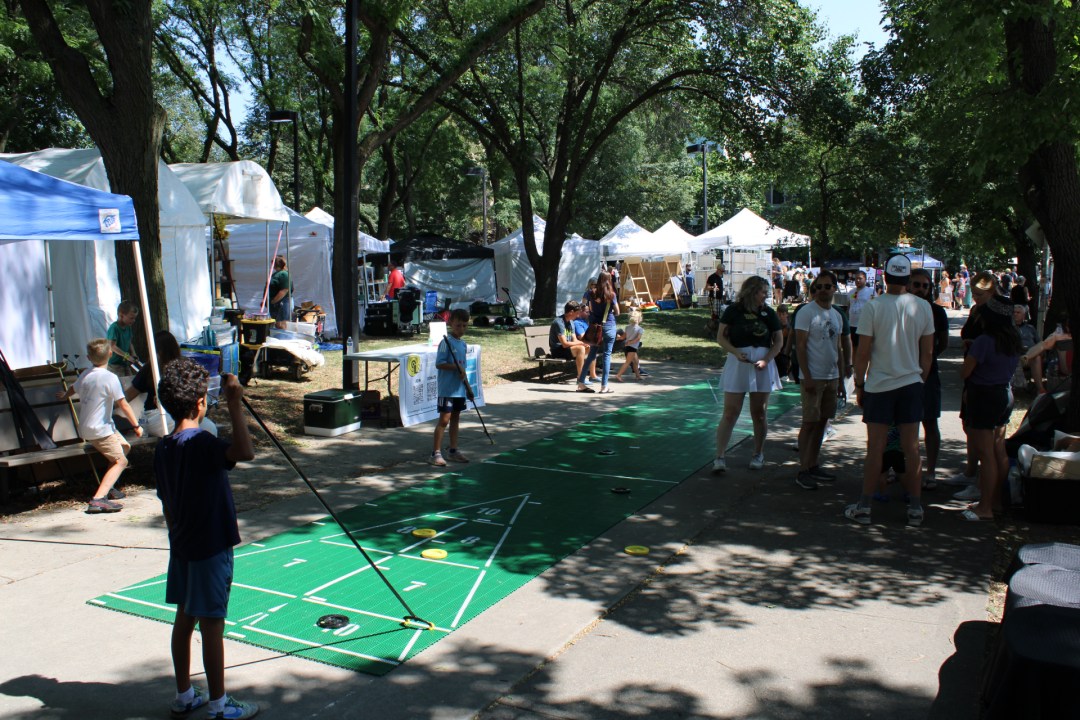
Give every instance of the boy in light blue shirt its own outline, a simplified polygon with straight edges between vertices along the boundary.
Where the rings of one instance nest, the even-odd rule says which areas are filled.
[[[465,364],[467,357],[468,347],[462,339],[469,323],[469,313],[460,307],[451,312],[446,335],[440,343],[436,354],[437,384],[439,417],[434,431],[433,448],[429,463],[438,467],[447,467],[447,460],[441,452],[443,437],[448,425],[450,446],[447,456],[450,461],[461,463],[469,462],[466,456],[457,449],[460,414],[467,406],[466,399],[474,396],[468,383]]]

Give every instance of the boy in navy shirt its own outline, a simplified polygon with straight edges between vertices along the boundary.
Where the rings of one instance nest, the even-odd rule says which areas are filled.
[[[184,357],[166,365],[158,390],[158,401],[176,421],[174,433],[161,439],[155,451],[154,467],[157,489],[168,528],[170,551],[165,602],[177,605],[171,644],[177,692],[171,707],[172,717],[181,717],[209,703],[208,717],[235,720],[253,717],[258,711],[257,704],[241,702],[226,695],[224,680],[224,654],[223,633],[233,575],[233,547],[240,543],[235,506],[227,472],[239,461],[249,461],[254,455],[251,439],[241,408],[242,388],[234,375],[222,375],[222,390],[231,419],[232,443],[218,438],[198,427],[207,410],[208,373],[202,366]],[[197,623],[201,631],[203,662],[209,693],[190,684],[191,637]]]

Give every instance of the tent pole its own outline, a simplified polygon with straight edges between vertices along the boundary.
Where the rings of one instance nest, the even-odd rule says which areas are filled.
[[[147,336],[149,359],[154,387],[157,388],[160,382],[160,373],[149,310],[149,305],[139,241],[135,239],[132,243],[141,303],[143,310],[144,326]],[[159,415],[163,437],[168,432],[165,417],[165,412],[160,412]]]
[[[50,246],[48,241],[43,241],[46,277],[46,285],[48,309],[48,314],[50,341],[52,349],[52,363],[59,363],[59,354],[57,345],[55,321],[55,311],[53,289],[53,280],[51,272]]]

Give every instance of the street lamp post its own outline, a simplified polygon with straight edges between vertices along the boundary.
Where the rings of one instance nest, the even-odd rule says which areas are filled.
[[[702,157],[703,183],[703,234],[709,230],[708,209],[707,160],[707,155],[709,147],[709,141],[705,140],[703,142],[691,145],[686,148],[687,154],[692,154],[701,153]]]
[[[466,169],[465,176],[478,176],[481,178],[482,190],[483,231],[483,240],[482,244],[487,245],[489,240],[488,231],[488,208],[487,185],[487,172],[485,168],[479,167],[475,167]]]
[[[298,131],[299,117],[297,111],[287,110],[271,110],[268,115],[268,120],[270,124],[292,123],[293,165],[293,208],[297,213],[301,212],[300,205],[300,185]]]

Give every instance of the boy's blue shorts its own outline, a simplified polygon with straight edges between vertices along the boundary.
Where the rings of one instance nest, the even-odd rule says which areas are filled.
[[[187,561],[170,556],[166,586],[166,603],[182,605],[185,613],[190,617],[203,618],[226,618],[228,611],[228,604],[233,577],[234,558],[233,549],[230,548],[203,560],[195,561]]]
[[[440,414],[446,414],[459,413],[467,409],[467,402],[465,397],[438,397],[437,409]]]
[[[924,392],[923,384],[921,381],[896,389],[879,393],[863,392],[863,422],[890,425],[894,423],[898,425],[923,422],[923,414]]]

